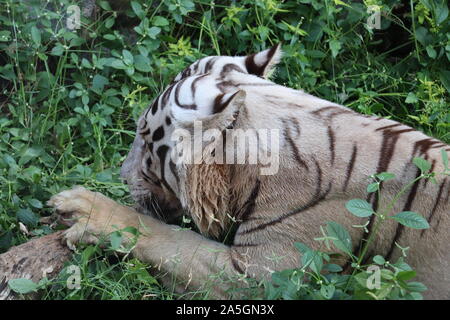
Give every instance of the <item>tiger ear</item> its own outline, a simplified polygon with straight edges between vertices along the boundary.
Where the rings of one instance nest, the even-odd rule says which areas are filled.
[[[248,73],[267,79],[271,75],[274,70],[274,68],[279,62],[281,58],[282,54],[281,47],[280,43],[271,48],[254,54],[248,55],[245,59],[245,64]]]
[[[239,113],[245,102],[246,92],[242,90],[239,90],[235,92],[218,95],[215,99],[211,110],[212,114],[195,118],[194,121],[188,121],[174,118],[177,127],[193,131],[195,121],[200,121],[202,125],[202,130],[217,129],[221,131],[228,128],[232,128],[237,119]]]

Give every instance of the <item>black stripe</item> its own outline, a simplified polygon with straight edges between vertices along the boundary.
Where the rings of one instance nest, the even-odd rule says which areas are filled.
[[[5,275],[0,282],[0,293],[3,292],[8,285],[8,282]]]
[[[432,210],[427,220],[431,227],[431,221],[436,211],[436,210],[440,203],[440,198],[441,198],[445,183],[446,183],[446,180],[444,180],[441,184]],[[423,236],[426,230],[427,229],[423,229],[421,232],[421,237]]]
[[[240,91],[238,91],[235,93],[229,98],[224,102],[222,100],[225,94],[220,94],[215,98],[212,113],[214,114],[222,112],[229,104],[233,99]]]
[[[192,96],[195,97],[195,95],[197,88],[197,83],[203,78],[207,76],[209,76],[209,74],[205,74],[203,75],[197,77],[197,78],[193,80],[191,84],[191,88]]]
[[[293,210],[282,215],[278,218],[273,220],[266,223],[261,224],[257,226],[238,233],[239,234],[247,234],[264,229],[269,226],[275,225],[292,216],[310,209],[312,208],[324,200],[329,193],[333,184],[329,183],[327,190],[321,194],[322,176],[322,171],[318,162],[315,158],[314,161],[317,168],[318,177],[317,178],[317,185],[315,195],[309,202],[302,206]]]
[[[402,211],[409,211],[411,208],[414,200],[416,196],[418,187],[420,183],[420,179],[412,186],[407,198],[406,202]],[[388,261],[391,257],[395,248],[395,242],[398,242],[404,230],[404,226],[400,224],[398,224],[391,246],[386,256],[386,258]],[[415,179],[416,179],[421,175],[421,171],[417,168],[417,173]]]
[[[178,186],[179,184],[179,177],[177,172],[175,163],[171,160],[169,160],[169,167],[176,180],[177,184]]]
[[[146,130],[138,132],[142,135],[145,136],[149,134],[151,130],[149,129],[151,128],[147,128]]]
[[[415,131],[411,128],[397,131],[393,131],[388,128],[383,131],[383,136],[377,169],[376,173],[379,173],[387,171],[389,165],[392,159],[395,150],[396,144],[401,134],[406,132]],[[397,125],[388,126],[388,127],[397,126]],[[378,129],[374,130],[378,132]],[[400,125],[402,124],[397,124]]]
[[[254,210],[256,200],[259,194],[260,188],[260,184],[261,184],[259,179],[257,179],[251,192],[249,196],[243,205],[237,212],[235,215],[236,219],[240,220],[243,222],[247,221],[251,216]]]
[[[161,110],[163,110],[167,104],[170,98],[170,96],[175,85],[179,84],[180,82],[175,83],[177,84],[173,84],[169,86],[163,94],[161,100]],[[183,79],[182,81],[184,81]]]
[[[439,145],[443,143],[440,141],[429,138],[428,138],[417,141],[414,145],[413,152],[412,152],[414,157],[415,154],[423,155],[427,156],[427,153],[429,149],[437,147],[433,145],[439,144]]]
[[[241,274],[245,274],[245,273],[239,265],[235,260],[233,256],[232,255],[231,253],[231,260],[233,268],[239,273]]]
[[[154,132],[152,136],[152,140],[153,142],[161,140],[164,136],[164,130],[163,126],[161,126],[157,128]]]
[[[245,65],[248,73],[251,74],[261,77],[264,75],[264,72],[272,59],[279,45],[275,45],[277,46],[272,47],[267,53],[266,61],[261,65],[257,65],[255,62],[255,56],[259,53],[252,54],[246,57],[245,61]]]
[[[256,54],[252,54],[252,55],[247,56],[245,60],[245,65],[248,73],[251,74],[258,76],[260,76],[263,74],[265,66],[260,66],[262,67],[257,66],[254,60],[254,58]]]
[[[355,161],[357,154],[358,149],[356,144],[354,144],[352,153],[351,158],[349,164],[347,168],[346,175],[346,179],[344,183],[343,191],[345,192],[347,190],[348,184],[350,180],[351,175],[354,168]]]
[[[333,129],[329,126],[327,131],[331,154],[331,165],[335,164],[334,163],[335,157],[335,135]]]
[[[270,82],[257,82],[255,83],[239,83],[236,85],[241,86],[278,86],[277,84]]]
[[[221,77],[224,77],[226,73],[227,73],[231,71],[235,71],[243,73],[245,73],[238,65],[231,63],[227,63],[229,64],[225,64],[222,68],[222,70],[220,74]]]
[[[337,110],[341,110],[341,108],[336,106],[326,106],[328,107],[323,107],[319,109],[312,111],[311,114],[313,114],[317,116],[321,116],[319,115],[323,112],[329,111],[327,110],[332,110],[336,109]]]
[[[159,98],[160,97],[156,98],[152,105],[151,110],[152,115],[155,115],[158,109],[158,102]]]
[[[208,73],[213,67],[213,66],[217,59],[217,57],[211,57],[205,65],[203,72],[206,73]]]
[[[377,128],[377,129],[374,130],[376,131],[380,131],[388,129],[391,129],[398,126],[402,126],[402,124],[401,123],[397,123],[395,124],[389,125]]]
[[[161,186],[161,182],[157,179],[153,178],[149,176],[142,170],[141,169],[141,173],[145,181],[155,184],[155,185],[160,187]]]
[[[288,129],[287,128],[286,123],[285,125],[284,134],[286,139],[290,146],[293,151],[294,156],[296,161],[300,164],[308,171],[309,171],[309,169],[306,163],[302,158],[297,146],[293,140]],[[283,122],[285,122],[284,119]]]
[[[374,226],[375,219],[375,215],[371,215],[369,219],[369,222],[367,226],[367,232],[363,233],[363,235],[360,241],[359,246],[355,249],[353,253],[355,256],[359,256],[362,252],[362,249],[364,245],[367,241],[371,233]],[[379,198],[378,193],[370,193],[367,197],[366,201],[370,203],[371,203],[373,209],[375,212],[378,208],[378,204]],[[381,191],[382,185],[380,182],[380,193]]]
[[[196,104],[195,103],[191,104],[182,104],[179,100],[179,92],[186,79],[184,79],[182,80],[176,84],[175,93],[175,103],[180,107],[185,109],[196,110],[197,108]],[[191,89],[192,91],[192,88]]]
[[[159,146],[156,152],[160,160],[161,172],[161,180],[163,184],[167,187],[169,191],[173,192],[173,191],[167,183],[165,179],[165,161],[167,153],[169,149],[170,148],[166,145],[163,145]]]
[[[232,244],[231,248],[232,247],[244,248],[247,247],[256,247],[260,245],[258,244],[249,243],[247,244],[238,243],[236,244]]]

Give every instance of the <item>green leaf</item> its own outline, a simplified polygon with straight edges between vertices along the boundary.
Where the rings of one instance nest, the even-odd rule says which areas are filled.
[[[38,288],[38,285],[31,280],[29,279],[23,278],[19,278],[17,279],[12,279],[8,281],[8,285],[12,291],[17,292],[15,293],[26,294],[32,292],[36,292]]]
[[[302,255],[302,263],[303,267],[308,267],[314,272],[318,274],[321,272],[323,265],[323,261],[321,256],[319,252],[315,250],[311,250],[306,252]]]
[[[25,150],[25,151],[20,158],[18,163],[20,167],[26,164],[31,160],[37,157],[42,154],[42,149],[34,148],[35,147],[31,147]]]
[[[19,209],[16,215],[18,220],[28,226],[34,227],[38,224],[39,220],[37,216],[29,209]]]
[[[112,17],[111,17],[107,19],[106,19],[105,23],[105,27],[109,29],[114,25],[115,21],[116,20]]]
[[[55,44],[57,45],[53,47],[51,52],[50,53],[51,55],[56,56],[60,56],[62,55],[64,51],[64,46],[63,48],[62,44],[58,43],[59,44]]]
[[[367,217],[371,216],[374,212],[372,206],[366,201],[362,199],[353,199],[349,201],[348,201],[345,206],[346,206],[347,210],[351,212],[354,215],[358,217]]]
[[[0,249],[9,249],[12,244],[13,234],[10,230],[5,233],[1,235],[0,236]]]
[[[410,291],[417,292],[423,292],[427,290],[427,287],[423,284],[419,282],[409,282],[406,284],[406,288]]]
[[[308,247],[308,246],[304,244],[299,242],[295,242],[294,245],[299,252],[303,254],[304,253],[308,251],[311,251],[312,249]]]
[[[169,21],[165,18],[161,16],[155,16],[152,20],[153,25],[158,27],[167,26],[169,25]]]
[[[428,45],[426,48],[427,53],[430,58],[435,59],[437,55],[437,53],[435,49],[432,47],[434,46]]]
[[[450,71],[445,70],[441,70],[439,74],[439,77],[442,83],[447,90],[448,93],[450,93]],[[448,60],[450,61],[450,50],[448,50],[447,53]]]
[[[92,86],[93,89],[99,92],[103,91],[105,84],[106,86],[109,82],[109,80],[101,75],[98,74],[94,76]]]
[[[436,1],[436,3],[434,7],[435,19],[437,24],[439,25],[447,19],[449,12],[448,5],[447,7],[446,1],[441,1],[440,3]]]
[[[103,36],[104,39],[109,40],[111,41],[116,39],[116,36],[112,34],[107,34]]]
[[[41,35],[39,29],[37,29],[34,25],[31,29],[31,37],[34,43],[38,46],[41,44]]]
[[[107,169],[103,171],[96,174],[96,180],[101,182],[110,183],[113,181],[112,173],[110,169]],[[101,107],[103,108],[107,107],[105,106]]]
[[[89,261],[93,254],[97,251],[97,247],[90,245],[89,245],[82,251],[81,256],[81,262],[85,265],[87,265]]]
[[[423,300],[423,296],[420,293],[416,292],[412,292],[408,295],[410,295],[411,299],[416,300]]]
[[[136,15],[141,19],[145,17],[145,13],[142,8],[141,4],[135,1],[131,1],[131,6]]]
[[[341,49],[342,46],[340,41],[334,39],[330,41],[329,44],[332,54],[333,58],[335,58],[338,54]]]
[[[127,67],[123,62],[122,60],[116,59],[112,61],[111,66],[112,67],[116,69],[126,69]]]
[[[350,235],[346,229],[341,225],[335,222],[328,222],[327,225],[327,231],[328,235],[334,238],[333,241],[334,245],[339,249],[349,254],[351,254],[352,250],[352,243]]]
[[[108,11],[112,11],[112,9],[108,1],[99,1],[99,6],[104,10]]]
[[[0,42],[6,42],[10,41],[11,37],[11,32],[6,30],[2,31],[0,31]]]
[[[413,160],[413,163],[420,169],[422,173],[426,173],[430,170],[431,166],[431,165],[428,161],[424,159],[419,157],[415,157]]]
[[[414,93],[410,92],[409,92],[405,100],[405,103],[412,104],[412,103],[416,103],[418,102],[418,98],[417,97]]]
[[[117,231],[110,234],[110,239],[111,247],[114,251],[115,250],[119,249],[122,242],[122,236],[120,232]]]
[[[81,65],[85,68],[92,69],[92,65],[89,60],[88,60],[85,58],[83,58],[81,62]]]
[[[38,209],[42,209],[43,207],[43,206],[42,202],[36,199],[29,199],[28,202],[31,206]]]
[[[394,178],[395,178],[395,174],[387,172],[383,172],[375,175],[379,180],[384,181],[390,180]]]
[[[367,192],[370,193],[376,192],[379,188],[379,183],[375,182],[376,183],[372,183],[367,186]]]
[[[415,277],[416,276],[416,272],[411,270],[412,271],[402,271],[397,274],[396,277],[398,280],[407,281]]]
[[[130,227],[126,227],[121,230],[121,232],[126,232],[131,234],[135,236],[139,235],[139,230],[134,227],[128,226]]]
[[[449,170],[449,160],[447,152],[443,149],[441,149],[441,154],[445,170]]]
[[[124,49],[123,51],[122,49],[123,61],[126,65],[132,65],[134,61],[133,56],[130,51]]]
[[[373,257],[374,264],[375,263],[379,265],[384,265],[385,261],[384,257],[380,256],[381,255],[377,255]]]
[[[328,300],[332,298],[334,294],[335,290],[335,287],[332,285],[324,285],[322,286],[321,287],[320,292],[324,298],[328,299]]]
[[[326,264],[323,269],[329,272],[331,272],[335,273],[343,271],[343,268],[340,266],[336,264]]]
[[[394,279],[395,276],[393,271],[392,271],[388,269],[381,269],[380,274],[382,279],[390,280]]]
[[[393,219],[397,221],[401,224],[408,227],[415,229],[426,229],[430,227],[427,221],[420,214],[413,212],[409,211],[405,211],[397,214],[391,217]]]
[[[134,65],[137,70],[143,72],[149,72],[152,70],[150,65],[151,65],[150,59],[141,55],[137,55],[133,57],[135,62]]]
[[[150,38],[155,39],[156,39],[156,37],[161,31],[162,30],[158,27],[152,27],[148,30],[148,34]]]

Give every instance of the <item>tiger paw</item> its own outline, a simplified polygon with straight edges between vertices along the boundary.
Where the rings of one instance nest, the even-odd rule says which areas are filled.
[[[114,224],[120,225],[120,216],[114,213],[118,211],[114,209],[123,207],[114,201],[99,193],[90,191],[82,187],[77,186],[70,190],[63,191],[51,197],[47,204],[55,209],[61,223],[71,227],[65,231],[64,239],[69,248],[74,249],[74,245],[81,242],[83,243],[94,244],[98,243],[99,237],[110,233]]]

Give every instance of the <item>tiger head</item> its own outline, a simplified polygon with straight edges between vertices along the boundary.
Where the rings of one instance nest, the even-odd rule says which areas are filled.
[[[146,109],[138,120],[136,136],[131,149],[121,168],[121,177],[129,186],[131,195],[136,202],[138,211],[155,216],[166,221],[170,221],[183,213],[183,208],[187,208],[192,211],[183,196],[183,179],[188,179],[176,163],[173,158],[174,150],[173,132],[178,128],[191,129],[193,122],[199,120],[207,127],[222,130],[233,125],[239,111],[245,102],[246,93],[226,78],[232,73],[238,73],[256,80],[267,79],[280,59],[281,55],[280,44],[269,49],[246,56],[212,56],[203,58],[197,61],[178,74],[171,83],[154,101],[150,107]]]

